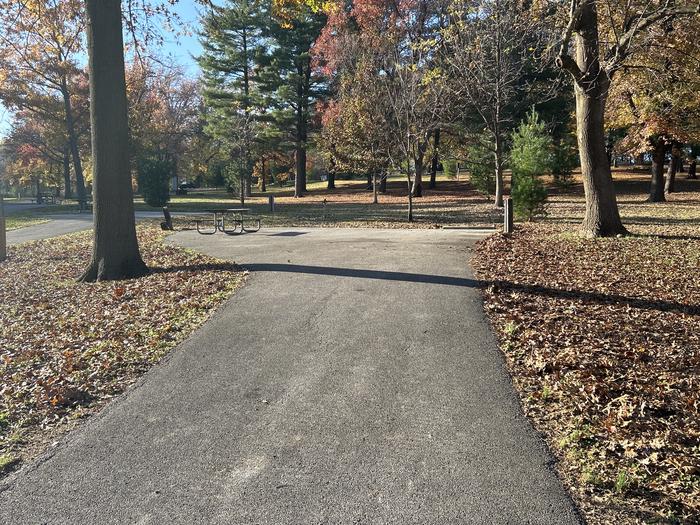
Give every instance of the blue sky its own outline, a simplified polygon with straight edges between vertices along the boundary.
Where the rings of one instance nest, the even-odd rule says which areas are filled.
[[[196,34],[191,35],[166,35],[166,41],[164,47],[164,52],[175,60],[175,62],[184,65],[190,75],[197,75],[198,67],[191,56],[197,56],[201,50]],[[196,33],[198,26],[199,8],[193,0],[182,0],[173,8],[181,18],[183,23],[187,26],[192,33]]]
[[[182,65],[189,75],[196,76],[199,69],[193,57],[197,56],[201,50],[196,33],[199,25],[199,8],[193,0],[180,0],[173,8],[181,19],[184,26],[192,35],[170,34],[164,34],[165,41],[162,52],[176,63]],[[0,103],[0,137],[4,136],[9,130],[11,122],[11,115]]]

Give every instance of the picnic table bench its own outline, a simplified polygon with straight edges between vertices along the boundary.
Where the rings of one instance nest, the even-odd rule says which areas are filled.
[[[204,215],[187,216],[195,225],[198,233],[205,235],[210,235],[220,232],[230,235],[246,233],[253,233],[259,231],[261,223],[259,218],[248,217],[248,220],[253,222],[253,226],[246,227],[246,217],[252,211],[248,208],[231,208],[227,209],[212,209],[203,211]],[[160,226],[165,230],[173,230],[172,217],[170,212],[166,206],[163,210],[165,220]],[[227,228],[227,222],[233,225],[233,228]],[[204,225],[207,229],[202,229]],[[240,227],[240,231],[236,230]]]

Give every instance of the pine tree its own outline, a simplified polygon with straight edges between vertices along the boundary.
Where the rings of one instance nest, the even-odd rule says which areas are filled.
[[[326,16],[322,12],[316,11],[304,4],[300,4],[281,12],[272,10],[264,31],[268,52],[259,58],[261,89],[266,96],[268,110],[267,119],[286,139],[287,144],[293,147],[295,154],[296,173],[295,184],[295,197],[301,197],[306,190],[306,155],[316,102],[325,96],[325,81],[312,66],[311,49],[326,23]]]
[[[523,121],[512,137],[513,146],[510,154],[510,158],[513,175],[512,193],[516,215],[531,220],[536,217],[544,214],[544,204],[547,198],[547,191],[539,178],[552,168],[552,141],[551,136],[547,131],[545,124],[533,108],[527,119]]]
[[[245,195],[250,196],[252,171],[254,163],[253,154],[257,117],[261,101],[255,76],[256,70],[256,60],[263,52],[262,26],[264,21],[265,6],[257,0],[228,0],[221,6],[213,5],[202,21],[203,28],[200,36],[203,52],[198,61],[202,70],[204,88],[203,95],[206,107],[206,133],[228,149],[232,166],[240,178],[234,185],[240,187],[242,203]]]

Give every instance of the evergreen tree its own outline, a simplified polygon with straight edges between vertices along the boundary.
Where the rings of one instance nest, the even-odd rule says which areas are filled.
[[[295,196],[300,198],[306,190],[306,155],[310,131],[313,125],[316,102],[325,95],[326,85],[322,76],[312,67],[311,58],[312,48],[326,22],[326,15],[321,12],[315,11],[305,4],[299,4],[282,12],[280,8],[270,11],[270,16],[265,25],[264,35],[268,51],[259,58],[259,77],[262,91],[266,97],[267,111],[265,117],[284,139],[285,146],[294,148],[296,169]]]
[[[544,205],[548,195],[540,177],[552,169],[552,139],[546,128],[545,124],[533,108],[526,120],[522,122],[514,134],[512,140],[513,144],[510,156],[511,165],[513,174],[512,195],[516,215],[531,220],[536,217],[544,214]]]
[[[222,6],[213,5],[202,21],[201,41],[203,52],[198,61],[202,70],[204,87],[203,94],[206,107],[206,133],[219,142],[227,149],[232,164],[240,168],[233,171],[242,179],[233,186],[240,187],[242,203],[245,195],[250,196],[252,171],[254,163],[253,151],[256,134],[257,117],[261,112],[261,103],[256,76],[256,62],[263,53],[264,40],[262,34],[266,10],[264,4],[257,0],[227,0]]]

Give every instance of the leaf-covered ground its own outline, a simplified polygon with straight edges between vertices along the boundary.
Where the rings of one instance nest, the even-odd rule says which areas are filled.
[[[6,230],[10,231],[26,227],[44,223],[48,222],[48,219],[43,218],[38,216],[34,216],[30,214],[18,214],[14,215],[10,215],[5,218],[6,224]]]
[[[153,272],[143,279],[106,283],[83,284],[75,282],[90,256],[91,236],[87,232],[10,247],[7,261],[0,263],[0,436],[0,475],[42,451],[50,440],[121,392],[160,358],[204,321],[242,282],[244,274],[237,266],[163,243],[164,233],[150,224],[138,227],[142,255]]]
[[[475,262],[476,274],[486,282],[485,302],[528,416],[545,436],[559,459],[560,472],[590,524],[700,523],[700,279],[696,278],[700,263],[700,198],[694,191],[673,195],[669,204],[644,204],[643,195],[623,193],[620,198],[622,213],[633,236],[589,241],[572,233],[571,223],[582,214],[580,198],[556,198],[552,205],[554,218],[544,224],[521,226],[513,236],[494,235],[481,243]]]

